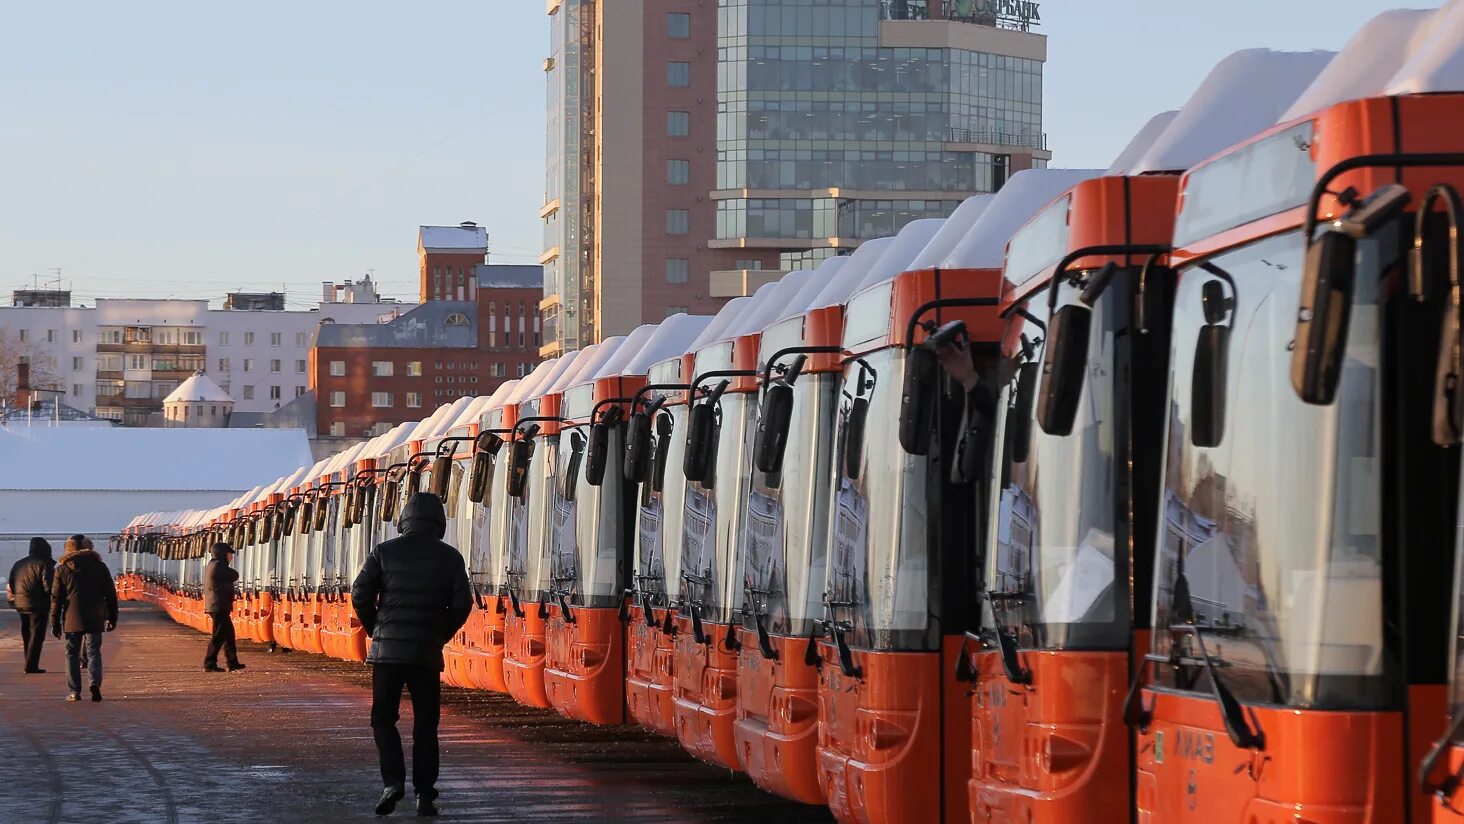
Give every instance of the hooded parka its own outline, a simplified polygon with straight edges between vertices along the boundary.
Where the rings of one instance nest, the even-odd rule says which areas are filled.
[[[352,588],[353,608],[371,641],[367,661],[374,663],[443,668],[442,648],[465,623],[471,609],[471,595],[464,560],[456,549],[441,540],[446,531],[446,515],[440,498],[430,493],[415,493],[403,509],[399,521],[400,537],[380,543],[369,555]]]
[[[229,566],[229,556],[235,551],[229,544],[220,542],[214,544],[212,550],[212,560],[206,565],[204,575],[204,612],[210,614],[231,613],[235,594],[235,583],[239,578],[239,573]]]
[[[28,556],[16,562],[11,569],[8,582],[14,608],[21,612],[49,613],[54,570],[56,563],[52,556],[52,546],[43,538],[33,537],[30,541]]]
[[[67,633],[94,633],[104,631],[109,623],[115,626],[118,616],[118,602],[115,587],[108,567],[99,554],[83,545],[74,537],[66,542],[66,550],[56,567],[52,592],[51,619],[53,630],[59,629]]]

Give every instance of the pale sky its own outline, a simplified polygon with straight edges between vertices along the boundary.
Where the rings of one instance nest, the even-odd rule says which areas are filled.
[[[388,295],[416,297],[416,226],[474,220],[489,229],[496,262],[535,262],[541,247],[545,89],[541,63],[548,50],[543,0],[301,0],[222,4],[163,0],[48,2],[0,0],[0,297],[57,267],[81,303],[100,297],[220,298],[227,289],[289,289],[292,308],[312,304],[322,281],[355,278],[372,269]],[[1180,105],[1215,62],[1239,48],[1336,49],[1382,6],[1357,0],[1335,0],[1322,6],[1297,0],[1108,0],[1043,0],[1043,31],[1049,38],[1044,119],[1056,166],[1106,166],[1150,114]]]

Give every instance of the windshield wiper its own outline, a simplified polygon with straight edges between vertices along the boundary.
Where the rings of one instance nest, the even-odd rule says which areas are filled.
[[[1148,660],[1168,663],[1176,667],[1202,665],[1209,676],[1213,694],[1220,707],[1226,730],[1233,743],[1238,747],[1262,752],[1265,748],[1264,732],[1257,728],[1253,730],[1242,706],[1220,677],[1215,659],[1208,654],[1202,633],[1209,628],[1191,623],[1169,626],[1170,633],[1192,635],[1199,649],[1199,658],[1179,655],[1177,643],[1172,643],[1170,656],[1145,656]]]
[[[763,620],[767,617],[763,610],[762,601],[754,596],[769,596],[775,594],[775,590],[746,586],[745,591],[747,601],[751,603],[755,626],[757,631],[760,651],[765,660],[778,660],[779,656],[776,649],[772,646],[769,633]]]
[[[1430,779],[1438,760],[1450,747],[1452,742],[1464,729],[1464,712],[1454,717],[1448,730],[1434,742],[1426,758],[1422,761],[1418,770],[1418,779],[1420,786],[1425,793],[1432,794],[1442,800],[1450,809],[1454,809],[1449,801],[1464,781],[1464,765],[1447,777],[1444,781],[1434,784]]]

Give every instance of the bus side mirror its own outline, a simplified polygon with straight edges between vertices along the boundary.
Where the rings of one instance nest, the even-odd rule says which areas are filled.
[[[468,492],[470,501],[474,503],[481,503],[486,494],[491,468],[492,457],[488,452],[478,451],[474,456],[470,476],[469,488]]]
[[[385,484],[380,506],[380,521],[385,522],[390,522],[394,519],[396,504],[401,483],[400,479],[389,479]]]
[[[586,452],[587,438],[577,429],[570,432],[570,453],[566,467],[560,480],[559,494],[562,501],[573,502],[576,496],[579,473]]]
[[[603,482],[610,450],[610,436],[613,428],[619,425],[624,413],[620,407],[614,406],[602,415],[600,421],[591,425],[586,462],[586,481],[593,486],[600,486]]]
[[[908,352],[902,393],[898,435],[901,446],[907,454],[922,456],[928,454],[934,419],[937,386],[939,381],[939,365],[937,353],[931,348],[920,346]]]
[[[844,472],[849,479],[859,478],[864,448],[865,430],[869,408],[869,399],[863,396],[855,398],[852,402],[847,421],[844,446]]]
[[[683,461],[683,474],[688,481],[704,482],[709,473],[712,460],[712,451],[715,426],[715,406],[708,401],[691,407],[690,412],[685,455]]]
[[[1018,368],[1015,407],[1008,423],[1009,433],[1007,437],[1011,446],[1010,459],[1011,463],[1025,463],[1028,459],[1030,450],[1032,411],[1035,398],[1039,366],[1036,361],[1021,364]]]
[[[1042,365],[1043,382],[1037,410],[1037,421],[1045,433],[1061,437],[1069,435],[1073,427],[1086,373],[1092,316],[1092,308],[1077,304],[1068,304],[1058,309],[1051,318],[1047,332]]]
[[[1191,391],[1191,441],[1196,446],[1213,448],[1220,444],[1224,434],[1228,357],[1228,344],[1231,331],[1230,327],[1222,324],[1211,324],[1200,329],[1195,352]]]
[[[1355,278],[1357,239],[1342,231],[1327,231],[1316,238],[1309,247],[1305,261],[1292,358],[1291,373],[1293,387],[1303,401],[1313,404],[1330,404],[1335,397],[1340,379],[1350,319]]]
[[[327,525],[329,513],[329,502],[329,497],[320,499],[315,508],[314,531],[323,531]]]
[[[643,411],[632,415],[629,423],[625,451],[624,464],[622,468],[624,479],[635,484],[645,479],[650,457],[651,413]]]
[[[663,491],[666,469],[674,426],[673,417],[669,414],[658,414],[656,421],[657,439],[653,460],[654,464],[651,481],[653,490],[657,492]]]
[[[452,457],[441,455],[435,458],[431,466],[431,493],[445,502],[448,496],[448,489],[451,477],[452,465]]]
[[[524,495],[529,467],[534,451],[532,436],[526,435],[515,440],[510,447],[507,486],[507,490],[510,497],[520,500]]]
[[[781,382],[770,385],[765,392],[759,416],[754,448],[754,459],[756,467],[765,474],[773,475],[780,472],[786,447],[794,401],[793,387]]]

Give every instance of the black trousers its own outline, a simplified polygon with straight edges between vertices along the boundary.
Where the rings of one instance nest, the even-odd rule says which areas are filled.
[[[32,671],[38,669],[46,632],[46,623],[49,616],[49,610],[42,612],[31,612],[23,611],[18,613],[20,618],[26,671]]]
[[[373,700],[371,712],[371,726],[378,751],[383,785],[389,787],[405,787],[405,767],[401,738],[397,729],[402,691],[404,686],[409,692],[413,710],[412,782],[415,795],[436,799],[435,786],[439,772],[439,748],[438,733],[441,691],[440,670],[434,666],[425,667],[388,664],[373,664]]]
[[[236,646],[236,636],[230,613],[211,613],[212,623],[212,632],[205,656],[205,666],[217,666],[219,652],[223,650],[227,664],[232,666],[239,664]]]

